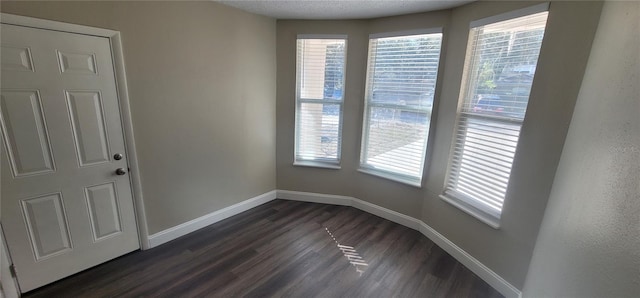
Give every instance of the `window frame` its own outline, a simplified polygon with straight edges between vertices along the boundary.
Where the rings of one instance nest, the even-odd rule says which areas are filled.
[[[513,176],[513,171],[510,172],[507,181],[503,203],[501,210],[497,212],[479,203],[470,203],[477,200],[456,190],[449,191],[449,184],[453,174],[453,168],[456,150],[460,149],[457,144],[459,141],[458,136],[458,132],[461,127],[463,116],[467,119],[480,119],[492,121],[501,124],[519,124],[519,130],[517,142],[514,155],[511,165],[512,167],[518,158],[518,146],[520,142],[522,128],[528,113],[527,109],[522,119],[476,114],[465,112],[462,109],[465,102],[470,92],[472,85],[477,83],[477,81],[469,78],[474,67],[473,63],[477,63],[476,58],[472,56],[473,52],[473,41],[471,36],[473,29],[479,27],[545,12],[549,12],[549,3],[547,2],[499,14],[470,22],[465,55],[464,67],[462,76],[455,123],[447,167],[443,190],[439,197],[447,202],[495,229],[500,229],[500,222],[504,209],[504,205],[509,196],[509,190]],[[547,29],[545,23],[545,31],[540,47],[541,52]],[[533,90],[537,69],[534,73],[531,88]],[[531,97],[529,93],[527,100],[527,107]],[[535,64],[538,65],[539,57]],[[475,60],[471,64],[470,59]]]
[[[423,187],[425,169],[428,164],[428,159],[431,148],[434,126],[433,121],[437,104],[437,97],[439,90],[442,72],[444,50],[443,52],[445,37],[442,27],[426,28],[390,32],[374,33],[369,35],[369,40],[367,58],[366,74],[362,132],[360,148],[360,155],[358,171],[367,174],[419,188]],[[440,34],[440,47],[438,55],[438,64],[436,73],[431,111],[394,104],[380,103],[375,103],[371,101],[372,94],[369,94],[373,88],[369,86],[372,73],[369,59],[371,56],[371,41],[375,39],[412,36],[415,35],[427,35],[429,34]],[[369,124],[372,108],[383,108],[421,113],[428,113],[429,121],[429,125],[427,129],[427,136],[421,158],[421,168],[419,176],[415,177],[407,174],[394,172],[386,169],[375,168],[366,164],[368,149],[367,143],[370,131]]]
[[[348,35],[344,34],[298,34],[296,37],[296,44],[295,48],[296,54],[296,74],[295,109],[293,165],[296,166],[321,168],[332,169],[341,169],[342,134],[344,107],[346,88],[346,76],[348,48]],[[300,66],[298,54],[299,49],[298,46],[298,40],[309,40],[311,39],[323,39],[344,40],[344,54],[342,84],[343,86],[340,100],[330,99],[315,99],[301,98],[301,75],[302,69]],[[338,142],[337,147],[336,158],[299,159],[300,136],[299,125],[300,121],[301,109],[303,103],[322,104],[334,104],[339,106]]]

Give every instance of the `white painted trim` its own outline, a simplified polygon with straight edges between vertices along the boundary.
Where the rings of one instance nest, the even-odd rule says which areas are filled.
[[[273,200],[276,199],[276,191],[274,190],[213,212],[203,216],[151,235],[148,238],[150,248],[155,247],[210,225],[258,206]]]
[[[419,224],[420,221],[414,218],[392,210],[355,198],[352,198],[353,202],[353,207],[372,214],[402,225],[413,229],[418,230]]]
[[[462,264],[506,297],[521,297],[521,291],[507,281],[461,248],[431,227],[419,220],[419,231],[437,245],[442,248]]]
[[[318,203],[338,205],[349,206],[353,206],[353,198],[348,196],[332,195],[322,194],[306,192],[293,191],[283,190],[277,190],[277,198],[281,199],[299,201]]]
[[[0,291],[0,295],[3,298],[17,298],[21,296],[21,293],[17,279],[11,275],[10,267],[12,263],[12,261],[8,253],[8,249],[6,245],[6,241],[4,235],[1,224],[0,225],[0,284],[1,286]]]
[[[439,197],[446,202],[458,208],[462,211],[495,229],[500,229],[500,222],[499,218],[495,218],[494,216],[481,211],[473,206],[471,206],[465,202],[462,202],[461,200],[447,194],[439,195]]]
[[[374,33],[369,35],[369,39],[375,39],[393,37],[399,37],[415,35],[434,34],[442,34],[444,28],[440,27],[435,27],[433,28],[429,28],[409,30],[398,31],[388,32]]]
[[[348,39],[348,35],[346,34],[298,34],[296,39],[344,39]]]
[[[550,2],[546,2],[542,3],[528,7],[496,15],[473,21],[470,24],[470,28],[474,28],[490,24],[508,20],[529,15],[547,11],[549,10]]]
[[[126,77],[125,65],[120,34],[118,31],[110,40],[112,49],[114,65],[114,69],[116,73],[116,86],[118,90],[121,120],[125,139],[127,161],[129,168],[129,175],[134,202],[141,249],[145,250],[150,248],[148,240],[149,235],[147,221],[146,212],[143,197],[142,185],[135,141],[133,125],[128,94],[128,89]]]
[[[393,174],[389,172],[375,169],[360,165],[360,168],[357,169],[357,171],[365,174],[393,181],[417,188],[422,188],[422,182],[421,178],[408,178],[410,177],[404,178],[404,175]]]
[[[112,30],[81,25],[65,23],[61,22],[35,18],[4,13],[0,13],[0,22],[2,23],[49,30],[83,34],[109,38],[118,32]]]
[[[141,249],[145,250],[150,248],[148,240],[148,229],[137,156],[130,107],[125,69],[124,57],[122,47],[120,32],[112,30],[59,22],[15,15],[0,13],[0,23],[57,31],[103,37],[108,38],[110,42],[115,74],[116,84],[125,144],[131,186],[134,203],[139,240]]]
[[[337,170],[341,169],[341,167],[339,163],[336,164],[332,163],[328,163],[312,161],[294,161],[293,166],[308,167],[316,168],[333,169]]]
[[[506,297],[521,297],[521,291],[507,281],[478,260],[424,222],[420,220],[397,212],[362,200],[353,197],[294,191],[284,190],[277,190],[277,198],[290,200],[329,204],[351,206],[421,232],[421,233],[443,249],[457,260]]]

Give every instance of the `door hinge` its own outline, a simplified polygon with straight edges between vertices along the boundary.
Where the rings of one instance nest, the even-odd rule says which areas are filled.
[[[17,276],[16,270],[14,264],[11,264],[9,267],[10,272],[12,277],[16,278]]]

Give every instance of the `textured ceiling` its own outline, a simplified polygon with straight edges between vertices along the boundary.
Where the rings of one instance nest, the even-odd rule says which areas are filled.
[[[330,0],[328,1],[318,0],[215,0],[214,1],[249,12],[279,19],[357,19],[381,17],[437,10],[451,8],[474,1],[472,0]]]

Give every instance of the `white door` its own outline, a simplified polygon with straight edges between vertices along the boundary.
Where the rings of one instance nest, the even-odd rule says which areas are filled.
[[[2,213],[1,218],[10,254],[16,268],[18,281],[23,293],[137,249],[139,245],[119,111],[110,44],[108,38],[1,24],[1,86],[0,118],[2,133],[1,176]]]

